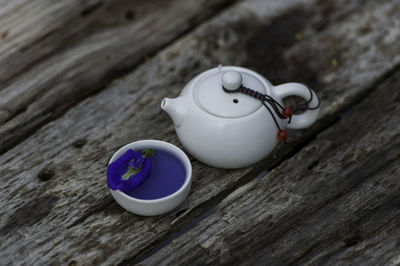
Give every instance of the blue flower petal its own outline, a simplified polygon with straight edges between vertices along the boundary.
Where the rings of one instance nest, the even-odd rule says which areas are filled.
[[[123,155],[109,165],[107,171],[107,182],[109,187],[113,190],[117,189],[123,192],[128,192],[138,186],[150,175],[151,165],[151,160],[148,158],[142,158],[142,154],[131,150],[127,150]],[[129,167],[133,167],[135,169],[141,169],[140,171],[132,175],[126,179],[122,179],[122,177],[129,169]]]

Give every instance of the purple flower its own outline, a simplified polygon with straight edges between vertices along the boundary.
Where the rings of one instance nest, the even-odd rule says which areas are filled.
[[[151,168],[151,161],[148,155],[153,155],[154,151],[150,152],[147,150],[145,150],[141,153],[136,152],[130,149],[129,149],[120,157],[109,165],[107,169],[107,182],[109,187],[113,190],[119,190],[123,192],[128,192],[139,186],[145,179],[149,177]]]

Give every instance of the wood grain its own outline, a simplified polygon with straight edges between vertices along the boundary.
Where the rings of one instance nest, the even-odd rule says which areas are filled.
[[[0,229],[1,264],[30,263],[112,264],[122,262],[136,262],[158,245],[205,214],[238,187],[251,181],[258,174],[273,167],[301,149],[319,132],[331,124],[348,108],[367,95],[383,77],[392,72],[400,62],[398,41],[400,32],[389,27],[400,22],[394,11],[400,7],[396,0],[379,3],[372,1],[353,1],[351,5],[344,1],[265,1],[249,0],[228,9],[177,41],[138,67],[123,78],[115,80],[105,89],[80,103],[58,119],[48,124],[20,144],[0,156],[0,179],[4,185],[0,188],[1,216]],[[274,83],[294,81],[307,83],[321,95],[323,100],[321,118],[313,128],[300,134],[291,133],[291,145],[283,145],[270,157],[252,167],[233,171],[211,168],[193,160],[193,183],[190,195],[177,211],[158,217],[141,217],[130,214],[118,207],[109,194],[105,181],[106,165],[112,154],[121,146],[131,141],[148,138],[161,139],[179,145],[171,121],[159,108],[162,98],[176,96],[195,74],[214,66],[219,63],[248,66],[263,74]],[[388,38],[377,37],[382,32]]]
[[[217,211],[193,229],[175,239],[168,245],[142,262],[141,265],[187,265],[195,262],[199,265],[209,264],[256,265],[398,265],[400,256],[400,193],[400,149],[400,116],[395,113],[400,111],[400,70],[365,100],[339,121],[323,132],[313,141],[298,153],[268,174],[242,189],[240,193],[222,204]]]
[[[0,40],[0,129],[0,154],[20,142],[48,122],[61,115],[72,106],[106,87],[113,79],[126,73],[161,49],[234,1],[229,0],[195,1],[176,0],[172,1],[130,1],[124,0],[110,1],[54,1],[39,0],[35,1],[25,1],[6,4],[3,15],[0,19],[0,28],[4,28],[8,34]]]

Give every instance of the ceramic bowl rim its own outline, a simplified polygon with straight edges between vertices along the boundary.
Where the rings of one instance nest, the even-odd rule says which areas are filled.
[[[187,155],[178,147],[170,143],[164,141],[152,139],[146,139],[132,142],[125,145],[116,151],[111,158],[108,165],[117,159],[117,154],[121,153],[125,151],[130,148],[134,149],[134,146],[142,145],[143,146],[150,146],[156,147],[172,152],[183,164],[186,170],[185,181],[183,185],[179,189],[173,193],[167,196],[155,199],[148,200],[135,198],[126,194],[119,190],[114,190],[110,189],[111,191],[116,192],[118,196],[126,199],[132,202],[147,203],[155,203],[164,202],[174,198],[185,192],[191,183],[192,171],[192,167],[189,159]]]

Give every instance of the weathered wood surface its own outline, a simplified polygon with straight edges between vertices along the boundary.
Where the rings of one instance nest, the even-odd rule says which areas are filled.
[[[19,263],[34,264],[52,263],[93,264],[131,263],[139,261],[152,253],[154,248],[175,237],[176,233],[188,226],[197,227],[182,236],[195,237],[192,232],[208,226],[203,224],[210,220],[210,227],[220,211],[197,226],[196,218],[203,217],[236,188],[253,180],[255,176],[285,161],[274,173],[289,163],[285,160],[293,154],[308,151],[302,149],[316,134],[330,125],[350,106],[368,95],[384,77],[394,72],[400,62],[399,29],[387,25],[399,25],[400,19],[397,15],[400,5],[397,1],[334,1],[265,1],[249,0],[228,8],[187,35],[173,43],[124,77],[113,82],[103,90],[75,106],[63,116],[45,126],[25,140],[0,156],[0,180],[4,184],[0,189],[1,210],[0,233],[1,264]],[[305,82],[318,91],[323,100],[321,119],[313,128],[300,134],[292,134],[291,145],[283,145],[269,158],[252,167],[231,171],[211,168],[193,160],[193,183],[191,193],[180,209],[163,216],[148,218],[128,214],[116,204],[108,193],[105,182],[105,167],[110,157],[117,148],[133,140],[149,138],[162,139],[179,145],[171,123],[158,106],[164,96],[175,96],[194,75],[219,63],[248,66],[265,75],[274,83],[292,81]],[[281,203],[278,217],[292,216],[294,227],[298,220],[293,212],[297,202]],[[221,256],[210,238],[209,257],[200,257],[204,260],[229,261],[222,250]],[[155,260],[163,258],[166,248],[153,255]],[[269,174],[264,180],[279,183],[280,179],[271,179]],[[349,189],[344,182],[336,191]],[[241,212],[250,211],[243,204]],[[322,197],[315,202],[323,202],[327,198]],[[200,254],[196,246],[192,254]],[[182,243],[186,240],[179,239],[173,243]],[[259,226],[258,234],[265,232]],[[352,140],[344,138],[348,145]],[[298,154],[290,160],[302,157]],[[311,193],[303,197],[314,197]],[[303,244],[305,249],[313,247]]]
[[[256,179],[246,186],[234,197],[224,202],[215,213],[211,215],[197,226],[142,262],[143,265],[187,265],[194,261],[200,265],[222,263],[232,265],[243,263],[250,265],[290,265],[294,264],[327,265],[349,264],[360,265],[398,265],[400,261],[400,151],[400,116],[396,114],[400,109],[400,70],[365,100],[354,108],[345,116],[318,135],[316,139],[291,158],[260,179]]]
[[[7,34],[0,41],[0,154],[21,141],[45,123],[59,116],[78,102],[104,88],[114,79],[131,70],[141,62],[183,34],[233,1],[228,0],[198,1],[175,0],[171,1],[130,1],[126,0],[90,1],[39,1],[9,1],[2,10],[4,15],[0,18],[1,34]]]

